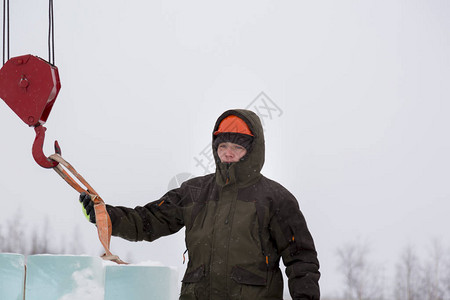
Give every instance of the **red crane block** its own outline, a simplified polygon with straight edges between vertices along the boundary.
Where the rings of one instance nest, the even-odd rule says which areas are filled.
[[[50,64],[41,58],[31,55],[26,55],[15,57],[8,60],[0,70],[0,96],[5,102],[27,125],[36,127],[45,123],[47,119],[61,87],[58,71],[57,67]]]

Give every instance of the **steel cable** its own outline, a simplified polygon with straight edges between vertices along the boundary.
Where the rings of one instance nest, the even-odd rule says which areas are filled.
[[[9,0],[3,0],[3,63],[4,65],[7,60],[9,60],[10,55],[10,51],[9,42],[10,42],[9,37]]]
[[[49,62],[52,66],[53,65],[55,64],[55,60],[54,41],[54,23],[53,4],[53,0],[49,0],[49,23],[48,42],[48,48]]]

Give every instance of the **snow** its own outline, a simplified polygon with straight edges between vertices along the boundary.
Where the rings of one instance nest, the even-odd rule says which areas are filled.
[[[98,281],[95,278],[94,272],[91,269],[87,268],[79,271],[75,271],[72,275],[72,279],[75,284],[75,289],[60,298],[60,300],[81,300],[79,299],[88,300],[104,300],[104,286],[100,285]]]

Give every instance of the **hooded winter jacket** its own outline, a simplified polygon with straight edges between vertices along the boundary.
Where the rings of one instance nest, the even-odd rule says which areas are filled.
[[[238,162],[229,164],[220,162],[214,145],[213,152],[216,163],[216,173],[191,179],[183,183],[181,187],[170,191],[161,198],[142,207],[131,208],[107,206],[113,225],[113,235],[132,241],[152,241],[162,236],[172,234],[185,227],[185,240],[189,255],[189,261],[183,281],[180,300],[229,300],[240,299],[245,300],[258,299],[283,300],[283,282],[279,264],[281,257],[286,268],[290,293],[294,300],[320,300],[318,280],[320,276],[317,255],[312,237],[294,196],[280,184],[265,177],[260,172],[264,163],[264,154],[265,150],[263,130],[259,117],[249,110],[229,110],[222,114],[215,124],[213,132],[217,130],[221,121],[229,115],[236,115],[245,121],[254,135],[253,143],[245,156]]]

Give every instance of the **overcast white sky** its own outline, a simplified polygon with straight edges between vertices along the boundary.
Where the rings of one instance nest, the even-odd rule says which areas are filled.
[[[337,269],[337,248],[360,239],[370,244],[373,259],[390,269],[407,243],[426,250],[434,237],[450,244],[448,232],[450,148],[448,133],[450,126],[450,4],[447,0],[291,1],[111,1],[92,0],[88,1],[54,1],[56,57],[62,88],[46,124],[47,134],[44,152],[51,155],[53,139],[59,141],[65,158],[91,183],[108,204],[129,206],[142,205],[163,195],[174,177],[180,173],[203,174],[195,159],[208,146],[214,121],[224,111],[231,108],[257,107],[264,116],[266,134],[266,161],[263,174],[283,184],[297,197],[315,240],[321,263],[323,295],[341,290],[342,279]],[[82,217],[76,193],[52,171],[39,167],[30,155],[34,134],[1,100],[0,107],[0,176],[1,222],[20,209],[29,228],[43,225],[43,219],[48,215],[56,243],[64,234],[66,241],[77,231],[76,240],[82,244],[87,254],[97,255],[100,248],[94,227]],[[12,0],[11,5],[11,57],[30,53],[47,59],[47,0]],[[154,260],[178,267],[183,274],[184,234],[180,233],[153,243],[131,243],[113,239],[112,251],[136,261]],[[275,109],[270,117],[261,107],[264,100]]]

